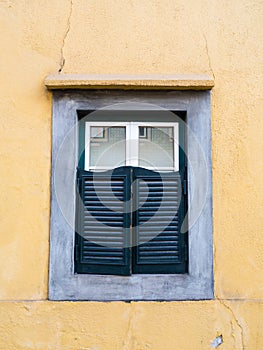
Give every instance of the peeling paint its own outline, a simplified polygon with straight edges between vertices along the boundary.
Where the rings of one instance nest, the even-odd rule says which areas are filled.
[[[223,345],[223,339],[222,335],[217,336],[211,343],[210,346],[212,348],[218,348],[222,343]]]

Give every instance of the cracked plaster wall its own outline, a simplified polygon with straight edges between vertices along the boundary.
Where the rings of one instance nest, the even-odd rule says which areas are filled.
[[[262,95],[262,23],[263,7],[261,1],[197,1],[99,0],[51,0],[0,0],[1,50],[0,155],[1,159],[0,224],[0,349],[70,349],[95,350],[130,349],[135,350],[158,349],[209,349],[212,341],[222,333],[223,342],[219,349],[263,349],[263,341],[260,328],[263,312],[262,236],[263,220],[262,152],[263,148]],[[49,219],[49,184],[51,145],[51,94],[44,89],[43,80],[46,74],[58,73],[116,73],[120,74],[183,73],[208,73],[215,78],[215,87],[212,92],[213,186],[214,226],[215,301],[146,303],[95,303],[47,302]]]

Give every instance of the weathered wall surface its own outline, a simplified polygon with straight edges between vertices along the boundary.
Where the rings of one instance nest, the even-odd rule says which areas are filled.
[[[210,1],[86,0],[71,1],[51,0],[0,0],[1,46],[0,157],[1,176],[0,196],[0,349],[86,349],[93,350],[132,349],[136,350],[151,349],[209,349],[210,342],[218,335],[223,335],[222,349],[263,349],[260,324],[263,314],[263,246],[262,242],[263,216],[262,153],[263,149],[262,54],[263,30],[262,26],[263,8],[261,1]],[[60,71],[64,73],[121,73],[125,74],[178,73],[208,73],[215,78],[215,87],[212,92],[212,105],[214,237],[215,289],[216,300],[207,302],[132,303],[47,302],[48,274],[51,138],[51,109],[52,97],[43,84],[44,76]]]

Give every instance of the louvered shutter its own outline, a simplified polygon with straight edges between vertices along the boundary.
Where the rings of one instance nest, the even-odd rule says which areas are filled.
[[[77,229],[75,247],[75,272],[80,273],[129,275],[131,273],[130,260],[130,251],[129,247],[130,233],[130,214],[129,203],[131,187],[131,167],[122,167],[110,172],[97,173],[80,170],[78,172],[78,186],[79,194],[78,199],[76,225]]]
[[[185,234],[180,233],[180,227],[185,215],[185,196],[182,190],[182,179],[183,175],[178,172],[160,174],[152,171],[141,168],[134,168],[133,173],[134,187],[135,185],[133,203],[134,201],[133,229],[134,240],[133,257],[133,273],[185,273],[187,268],[186,257],[186,239]]]

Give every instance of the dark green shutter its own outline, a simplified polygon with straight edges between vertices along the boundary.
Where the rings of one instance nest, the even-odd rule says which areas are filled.
[[[131,187],[131,167],[122,167],[110,172],[96,173],[78,170],[78,191],[80,196],[77,195],[77,214],[75,252],[75,273],[130,275],[131,272],[130,263],[130,250],[129,246],[130,234],[130,214],[129,203]]]
[[[133,201],[134,201],[133,232],[133,273],[156,273],[185,273],[187,269],[186,256],[186,240],[185,234],[180,233],[180,227],[185,215],[185,202],[186,198],[185,194],[182,190],[183,179],[179,172],[167,173],[159,173],[136,167],[133,171],[133,178],[135,187]]]

